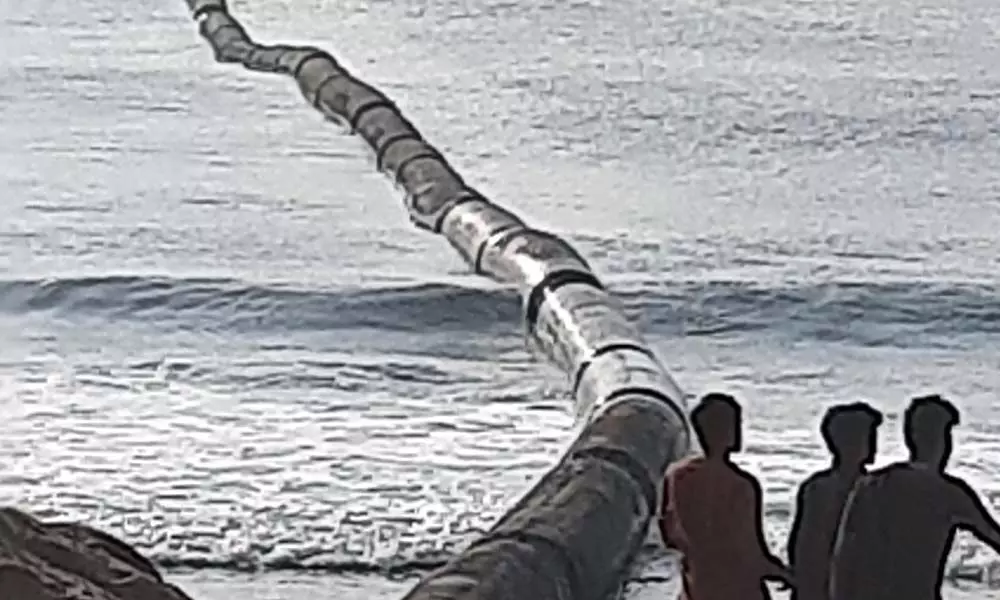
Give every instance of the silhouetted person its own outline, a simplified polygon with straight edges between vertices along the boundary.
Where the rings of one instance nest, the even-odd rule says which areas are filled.
[[[796,589],[791,597],[795,600],[829,600],[829,566],[841,514],[848,495],[855,484],[873,461],[877,443],[877,431],[883,420],[882,414],[866,403],[859,402],[831,407],[823,416],[820,426],[821,436],[833,458],[831,466],[808,477],[799,488],[796,498],[796,510],[788,541],[788,553],[791,569],[795,573]]]
[[[667,543],[683,552],[683,600],[767,600],[770,596],[762,579],[775,579],[790,583],[790,575],[786,567],[768,549],[762,531],[762,492],[758,480],[731,462],[731,454],[741,449],[742,410],[734,398],[725,394],[713,393],[705,396],[691,414],[692,425],[706,455],[685,459],[671,466],[665,478],[661,531]]]
[[[878,469],[860,479],[847,500],[835,545],[831,571],[831,587],[833,600],[939,600],[945,564],[957,527],[968,531],[1000,553],[1000,528],[968,484],[944,471],[952,450],[951,429],[960,422],[958,411],[951,403],[938,396],[925,396],[913,400],[904,415],[904,439],[910,454],[909,460]]]

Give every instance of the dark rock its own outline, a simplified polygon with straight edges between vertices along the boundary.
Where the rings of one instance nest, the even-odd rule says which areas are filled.
[[[192,600],[176,586],[165,582],[151,562],[125,543],[108,534],[82,524],[43,522],[14,508],[0,508],[0,597],[4,600]]]

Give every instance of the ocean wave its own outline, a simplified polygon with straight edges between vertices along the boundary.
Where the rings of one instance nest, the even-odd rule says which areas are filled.
[[[831,342],[849,342],[866,346],[943,344],[962,336],[1000,333],[1000,298],[997,286],[983,283],[941,282],[912,280],[883,282],[843,281],[792,283],[769,285],[751,281],[719,281],[676,284],[667,283],[621,291],[627,305],[641,305],[645,328],[680,335],[695,336],[773,332],[797,338]]]
[[[248,283],[234,279],[107,276],[74,278],[0,281],[0,312],[11,314],[42,313],[69,319],[91,316],[138,321],[148,325],[178,328],[252,332],[369,329],[421,333],[456,331],[520,336],[520,302],[513,290],[470,288],[441,283],[375,288],[310,289]],[[719,336],[767,332],[823,341],[849,341],[864,345],[935,344],[960,336],[1000,333],[1000,285],[975,282],[907,281],[870,282],[862,281],[790,282],[768,284],[752,281],[663,281],[619,285],[615,291],[629,314],[645,331],[664,336]]]
[[[425,284],[388,288],[304,289],[281,285],[253,284],[233,279],[211,278],[175,278],[155,276],[103,276],[93,277],[0,281],[0,312],[15,313],[43,312],[66,318],[94,316],[118,319],[140,320],[148,324],[236,331],[376,329],[408,331],[489,329],[494,323],[508,328],[518,323],[519,307],[515,292],[479,290],[441,284]]]

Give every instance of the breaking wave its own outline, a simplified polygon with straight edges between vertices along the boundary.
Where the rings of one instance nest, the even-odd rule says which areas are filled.
[[[96,318],[135,321],[158,327],[221,332],[328,331],[376,328],[385,331],[414,332],[465,332],[520,335],[520,302],[512,290],[467,288],[448,284],[419,284],[399,287],[312,289],[248,283],[233,279],[109,276],[97,277],[0,281],[0,314],[42,313],[64,319]],[[986,283],[840,281],[766,284],[750,281],[703,281],[668,281],[619,286],[615,291],[630,316],[639,320],[642,330],[664,336],[719,336],[755,333],[787,334],[798,338],[850,342],[862,345],[933,345],[964,336],[1000,333],[1000,286]]]

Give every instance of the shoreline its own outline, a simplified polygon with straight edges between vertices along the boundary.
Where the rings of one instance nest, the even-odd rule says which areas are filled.
[[[246,574],[210,570],[206,571],[163,571],[164,578],[177,585],[194,600],[392,600],[399,598],[415,584],[418,578],[414,576],[399,580],[369,575],[342,575],[278,572]]]
[[[222,571],[168,571],[163,572],[166,579],[177,585],[195,600],[400,600],[415,584],[420,576],[414,575],[398,579],[369,575],[342,575],[278,572],[245,574]],[[985,588],[961,587],[951,584],[942,589],[942,600],[1000,600],[1000,591]],[[629,600],[665,600],[663,585],[632,585],[622,598]],[[787,593],[772,593],[772,600],[787,600]]]

